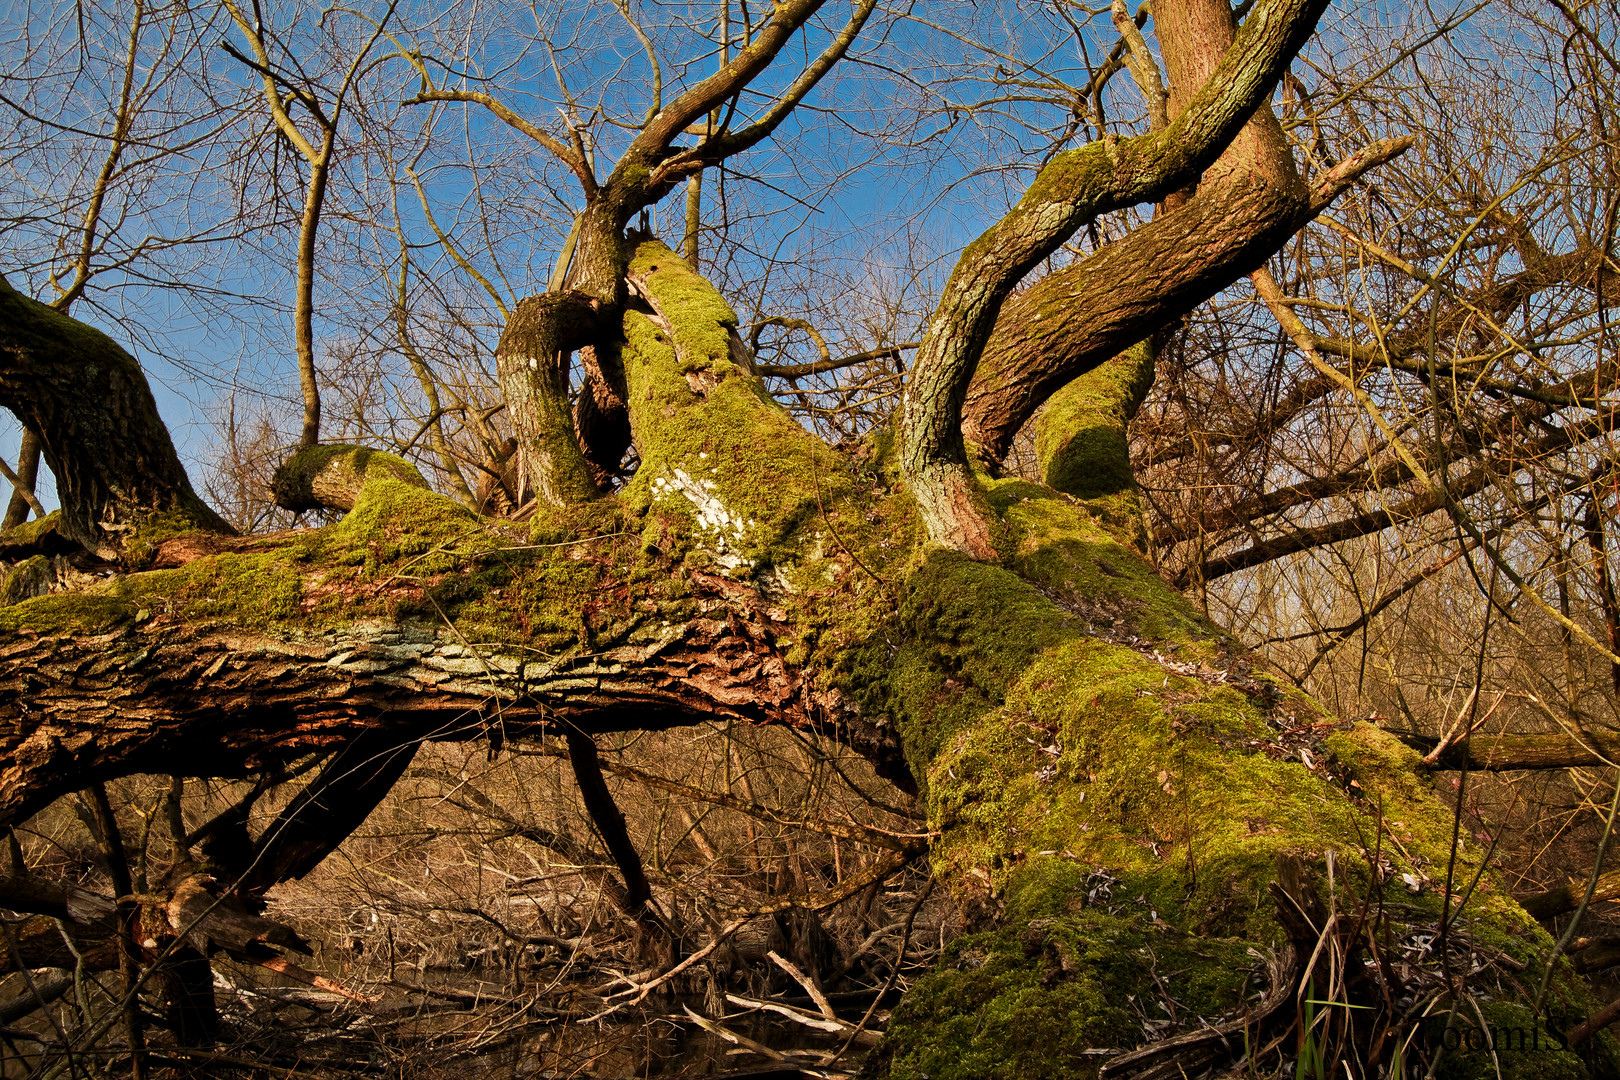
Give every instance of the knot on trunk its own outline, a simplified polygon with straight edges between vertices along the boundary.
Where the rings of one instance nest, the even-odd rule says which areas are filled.
[[[303,449],[278,468],[272,479],[272,494],[278,506],[296,512],[327,508],[346,512],[352,510],[366,484],[376,480],[392,480],[425,490],[431,489],[415,466],[399,456],[362,447],[342,445],[323,445]]]

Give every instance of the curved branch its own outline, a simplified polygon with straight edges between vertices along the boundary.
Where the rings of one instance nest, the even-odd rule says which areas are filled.
[[[1192,199],[1074,265],[1047,276],[1005,302],[963,401],[963,433],[988,460],[1003,460],[1016,434],[1038,407],[1060,387],[1185,314],[1263,264],[1272,253],[1368,170],[1393,159],[1416,142],[1411,137],[1377,141],[1315,180],[1307,194],[1292,192],[1260,176],[1233,176],[1204,184]]]
[[[907,390],[902,412],[902,466],[932,540],[983,559],[993,553],[983,510],[977,506],[967,469],[961,427],[963,401],[975,366],[1007,296],[1019,280],[1056,249],[1083,223],[1102,213],[1159,197],[1187,183],[1219,156],[1312,32],[1327,3],[1322,0],[1276,0],[1256,5],[1212,77],[1163,132],[1125,140],[1108,140],[1061,153],[1045,167],[1013,210],[966,249],[955,267],[930,324]]]
[[[403,102],[404,106],[437,102],[459,102],[480,104],[501,120],[538,143],[558,158],[589,188],[595,184],[586,163],[574,150],[558,139],[523,118],[490,95],[478,91],[424,89],[414,97]]]
[[[575,433],[564,362],[567,354],[596,340],[602,323],[600,302],[579,291],[540,294],[520,301],[496,348],[497,374],[513,427],[525,452],[525,467],[536,492],[548,505],[563,506],[589,501],[601,493]]]

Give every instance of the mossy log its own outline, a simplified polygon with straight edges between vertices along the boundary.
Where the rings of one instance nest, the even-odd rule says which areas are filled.
[[[1111,1057],[1147,1042],[1140,1011],[1154,1001],[1154,1039],[1193,1034],[1205,1022],[1237,1023],[1286,976],[1289,1003],[1312,977],[1308,949],[1279,964],[1300,928],[1374,926],[1390,940],[1430,940],[1448,902],[1452,938],[1493,959],[1472,986],[1503,1016],[1531,1022],[1514,986],[1535,986],[1552,942],[1466,842],[1446,878],[1453,823],[1416,751],[1371,725],[1346,723],[1257,668],[1234,641],[1167,585],[1133,547],[1134,529],[1045,484],[974,478],[992,524],[993,558],[977,560],[927,544],[886,434],[855,458],[836,454],[793,422],[735,357],[735,316],[709,285],[663,245],[642,244],[629,275],[642,304],[624,316],[626,396],[642,466],[622,492],[515,525],[481,518],[405,476],[334,453],[358,488],[343,520],[0,608],[0,818],[12,823],[88,782],[142,771],[231,777],[356,740],[521,739],[567,724],[589,733],[720,719],[812,729],[846,741],[919,796],[935,837],[929,860],[977,924],[906,997],[865,1069],[872,1077],[1094,1077]],[[1084,414],[1119,417],[1138,380],[1092,383]],[[1603,1036],[1565,1075],[1613,1075]],[[1590,1005],[1564,965],[1553,998],[1582,1012]]]
[[[368,480],[378,477],[389,478],[425,491],[430,487],[415,466],[395,455],[362,447],[339,445],[323,445],[304,448],[278,468],[272,479],[272,494],[278,506],[294,511],[333,509],[346,512],[352,510]]]
[[[1570,877],[1565,883],[1548,890],[1518,897],[1521,905],[1534,917],[1540,920],[1550,920],[1573,911],[1580,905],[1589,885],[1593,888],[1589,903],[1602,903],[1620,898],[1620,870],[1600,874],[1594,883],[1589,872]]]
[[[1471,770],[1494,771],[1537,770],[1591,767],[1609,767],[1620,754],[1620,740],[1605,732],[1476,735],[1449,743],[1435,755],[1440,739],[1408,732],[1391,732],[1432,760],[1432,768],[1443,770]]]

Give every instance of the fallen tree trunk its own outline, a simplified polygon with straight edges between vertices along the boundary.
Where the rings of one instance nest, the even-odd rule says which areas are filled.
[[[154,566],[0,608],[0,823],[14,823],[87,783],[142,772],[234,777],[342,748],[375,768],[329,763],[254,851],[268,878],[300,872],[328,842],[308,813],[351,824],[423,739],[510,741],[571,730],[587,782],[598,783],[580,736],[711,720],[792,726],[844,740],[920,799],[934,878],[950,890],[972,927],[904,998],[863,1071],[876,1078],[1171,1076],[1181,1056],[1218,1069],[1244,1054],[1237,1033],[1255,1033],[1248,1067],[1276,1071],[1319,1039],[1362,1061],[1366,1074],[1438,1064],[1447,1047],[1418,1046],[1422,1017],[1450,1010],[1457,1024],[1544,1029],[1522,988],[1539,984],[1553,943],[1464,838],[1416,752],[1371,725],[1340,722],[1307,696],[1256,671],[1240,645],[1168,585],[1139,553],[1123,425],[1152,370],[1148,350],[1049,409],[1037,441],[1049,484],[975,474],[962,443],[963,397],[1013,286],[1093,213],[1184,189],[1254,115],[1325,5],[1313,0],[1259,0],[1235,36],[1228,5],[1163,0],[1167,18],[1199,6],[1200,37],[1224,34],[1178,117],[1162,131],[1058,154],[1011,214],[964,253],[912,375],[901,431],[879,431],[858,457],[836,452],[790,419],[754,378],[729,305],[683,260],[655,241],[618,247],[633,170],[621,165],[588,214],[591,293],[531,303],[503,343],[502,365],[546,505],[521,527],[472,515],[380,456],[338,447],[309,452],[284,474],[285,498],[344,509],[341,522],[241,544],[189,537],[154,546]],[[570,447],[558,353],[610,317],[623,340],[596,341],[615,405],[622,400],[639,465],[621,489],[603,495],[587,465],[616,466],[608,447]],[[1190,260],[1124,319],[1096,318],[1131,339],[1219,280],[1219,259]],[[1251,260],[1300,193],[1246,203],[1255,187],[1211,188],[1248,216],[1236,257]],[[652,116],[647,131],[679,130],[735,92],[735,80]],[[1009,351],[1013,377],[1057,383],[1034,344]],[[1569,1075],[1613,1075],[1616,1047],[1601,1035]],[[780,47],[814,8],[780,4],[766,40]],[[1590,1002],[1565,965],[1551,975],[1555,1002],[1583,1010]],[[1463,1049],[1445,1058],[1455,1075],[1486,1075],[1488,1055]],[[677,175],[648,157],[635,198]],[[197,885],[175,910],[206,913],[212,891]],[[1190,231],[1217,249],[1215,214]],[[885,873],[918,852],[910,843],[872,873]],[[758,38],[732,64],[764,62]],[[267,882],[242,871],[249,901]]]
[[[1528,913],[1539,920],[1546,921],[1573,911],[1579,906],[1592,877],[1589,873],[1570,877],[1566,883],[1542,892],[1518,896],[1518,900]],[[1620,899],[1620,871],[1611,871],[1598,876],[1589,902],[1599,903]]]
[[[1557,769],[1588,767],[1611,767],[1620,756],[1620,739],[1607,733],[1583,733],[1576,734],[1524,734],[1475,735],[1446,745],[1434,759],[1430,767],[1441,770],[1500,771]],[[1442,743],[1439,738],[1392,730],[1394,736],[1428,757]]]
[[[148,771],[233,776],[368,738],[398,748],[415,739],[518,741],[570,722],[586,733],[655,727],[717,717],[748,724],[787,724],[844,738],[919,793],[933,839],[932,868],[979,924],[903,1002],[867,1069],[882,1076],[1083,1076],[1145,1040],[1133,1002],[1163,1001],[1184,1022],[1153,1029],[1163,1038],[1190,1035],[1190,1017],[1240,1019],[1256,961],[1287,937],[1270,889],[1284,867],[1306,923],[1354,928],[1377,896],[1401,889],[1402,904],[1383,909],[1392,934],[1433,939],[1449,892],[1482,875],[1450,932],[1490,941],[1503,959],[1472,976],[1507,1017],[1538,1024],[1512,996],[1551,948],[1545,934],[1464,845],[1450,885],[1435,877],[1451,849],[1451,813],[1433,792],[1417,753],[1371,725],[1339,723],[1306,697],[1252,670],[1240,647],[1163,582],[1129,544],[1131,530],[1052,489],[1012,479],[985,483],[1000,554],[992,563],[920,545],[917,511],[880,446],[864,479],[788,419],[730,357],[730,311],[666,248],[645,244],[630,269],[652,312],[626,315],[624,359],[642,466],[623,493],[518,527],[479,518],[387,469],[367,470],[342,522],[251,543],[218,543],[173,569],[147,571],[0,609],[0,812],[13,822],[92,779]],[[1335,999],[1377,1010],[1376,981],[1347,928]],[[305,867],[296,813],[278,866]],[[335,788],[304,801],[315,808],[347,797]],[[1581,1001],[1575,983],[1556,980],[1562,1000]],[[1398,1016],[1376,1013],[1402,1039]]]

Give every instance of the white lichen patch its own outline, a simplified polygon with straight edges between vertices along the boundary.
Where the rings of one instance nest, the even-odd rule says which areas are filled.
[[[678,496],[683,497],[692,507],[698,528],[719,565],[728,570],[752,566],[751,562],[736,552],[746,545],[749,531],[755,526],[755,522],[732,513],[714,492],[716,486],[712,480],[694,478],[684,470],[675,467],[672,478],[658,477],[652,481],[651,487],[654,499],[663,500]]]

